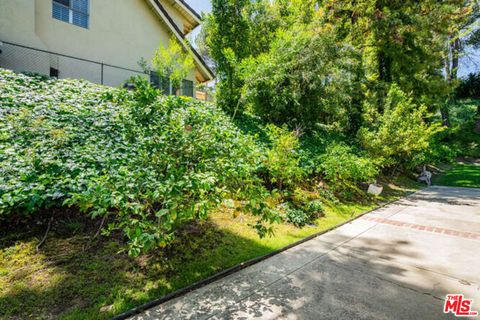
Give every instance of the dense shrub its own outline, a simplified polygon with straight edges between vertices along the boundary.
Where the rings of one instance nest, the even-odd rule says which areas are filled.
[[[328,146],[335,144],[346,144],[347,140],[347,136],[344,134],[335,130],[330,130],[320,125],[317,125],[314,130],[303,135],[301,140],[300,155],[300,164],[305,171],[310,175],[315,176],[323,175],[322,164],[325,152]]]
[[[444,143],[456,151],[458,156],[480,157],[480,129],[479,125],[480,121],[480,100],[466,99],[452,103],[449,109],[451,127],[446,131]]]
[[[318,198],[318,193],[309,191],[300,187],[296,187],[295,189],[289,190],[288,195],[285,199],[289,201],[280,204],[280,208],[281,216],[285,222],[290,223],[298,227],[302,227],[308,224],[312,224],[325,213],[322,200]]]
[[[305,207],[306,212],[307,212],[312,216],[316,218],[321,217],[319,216],[323,215],[325,210],[321,201],[319,200],[312,200],[307,203]]]
[[[300,160],[298,153],[299,141],[297,134],[288,130],[286,127],[278,127],[274,125],[267,125],[267,133],[271,143],[271,149],[268,150],[265,164],[267,169],[270,182],[276,185],[280,189],[292,187],[301,180],[304,175],[303,169],[299,166]]]
[[[427,117],[427,107],[415,104],[410,96],[403,92],[395,83],[391,87],[387,96],[384,108],[383,113],[374,115],[375,120],[371,123],[370,127],[364,127],[360,129],[358,135],[362,145],[369,153],[374,158],[378,159],[384,167],[391,167],[401,165],[408,168],[424,163],[426,160],[425,155],[428,150],[431,139],[439,130],[439,124],[430,124],[425,121],[425,117]]]
[[[213,106],[187,98],[163,97],[144,80],[136,80],[137,90],[130,92],[93,85],[84,81],[62,80],[43,80],[0,70],[0,217],[13,214],[31,214],[42,208],[65,205],[78,207],[93,217],[108,217],[107,231],[122,229],[129,240],[129,252],[134,255],[155,247],[165,245],[171,240],[176,226],[188,220],[206,217],[209,209],[220,203],[224,196],[253,199],[250,209],[259,214],[269,213],[255,202],[264,192],[256,173],[262,162],[262,154],[252,138],[241,134],[223,113]],[[265,222],[272,217],[262,215],[260,221]]]
[[[303,209],[297,208],[287,203],[286,203],[283,208],[285,212],[284,219],[287,223],[290,223],[298,227],[300,227],[304,226],[308,224],[313,220],[307,211],[306,213]]]
[[[361,182],[373,182],[379,173],[377,165],[369,158],[365,156],[360,156],[354,153],[352,148],[344,144],[333,143],[328,146],[326,152],[322,157],[321,168],[327,180],[331,182],[333,188],[338,189],[343,189],[352,187]]]
[[[461,151],[459,149],[457,143],[445,143],[441,137],[445,135],[439,135],[434,137],[430,143],[430,146],[427,155],[429,163],[435,164],[442,163],[447,163],[454,162],[455,158],[459,156]]]
[[[244,82],[243,93],[246,102],[250,104],[254,112],[268,121],[280,124],[299,124],[309,127],[318,122],[344,129],[348,119],[348,112],[352,99],[354,73],[357,61],[351,48],[336,42],[334,32],[325,26],[307,27],[298,26],[290,30],[279,32],[269,52],[243,62],[243,70],[242,74]]]
[[[281,209],[284,213],[283,218],[285,222],[290,223],[298,227],[302,227],[306,225],[314,223],[317,218],[321,217],[324,213],[324,208],[322,202],[319,200],[312,200],[304,203],[298,204],[288,202],[280,205]]]
[[[480,157],[480,135],[477,131],[477,126],[480,121],[480,101],[473,99],[465,99],[461,100],[450,100],[446,106],[449,116],[449,126],[442,129],[445,129],[435,134],[430,143],[429,149],[427,153],[427,158],[430,163],[453,162],[458,157],[472,157],[476,158]],[[437,114],[435,121],[442,122],[441,114]]]

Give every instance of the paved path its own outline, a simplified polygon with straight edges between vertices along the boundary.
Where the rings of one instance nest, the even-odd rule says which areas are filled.
[[[389,206],[366,215],[355,221],[305,243],[181,297],[154,308],[133,319],[141,319],[433,319],[454,318],[443,314],[443,300],[446,293],[463,293],[467,298],[474,299],[474,309],[480,311],[480,189],[432,187]]]

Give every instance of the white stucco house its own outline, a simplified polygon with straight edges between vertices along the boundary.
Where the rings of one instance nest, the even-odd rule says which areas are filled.
[[[195,67],[184,81],[185,95],[193,95],[193,88],[195,84],[212,80],[214,75],[198,54],[188,43],[185,37],[201,23],[200,16],[183,0],[0,0],[0,67],[20,71],[34,72],[61,78],[77,78],[112,86],[119,86],[132,76],[139,75],[147,77],[137,63],[142,58],[150,60],[160,44],[168,46],[170,37],[175,37],[186,51],[190,52],[194,59]]]

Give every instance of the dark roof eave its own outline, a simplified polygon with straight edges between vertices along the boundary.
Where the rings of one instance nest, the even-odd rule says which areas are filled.
[[[168,13],[158,0],[153,0],[154,2],[157,6],[159,10],[163,13],[177,33],[184,40],[185,36],[174,22],[170,15]],[[205,69],[206,69],[211,79],[209,80],[213,80],[215,77],[215,75],[195,49],[189,44],[188,43],[189,48],[197,58]]]
[[[215,74],[206,63],[199,53],[190,45],[189,45],[192,51],[208,72],[209,74],[210,72],[211,79],[208,80],[213,80],[215,78]]]
[[[194,15],[198,20],[202,20],[201,16],[189,5],[188,4],[188,3],[183,0],[176,0],[178,1],[188,9],[192,15]]]

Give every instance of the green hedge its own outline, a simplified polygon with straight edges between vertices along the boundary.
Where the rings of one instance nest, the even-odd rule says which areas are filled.
[[[256,173],[263,160],[261,150],[252,138],[242,134],[222,111],[213,106],[189,98],[165,97],[143,80],[136,79],[137,90],[129,91],[104,87],[77,80],[52,80],[18,74],[0,69],[0,218],[15,214],[36,214],[38,209],[56,206],[74,206],[94,217],[107,217],[107,226],[104,231],[123,230],[128,238],[130,254],[134,255],[152,248],[165,245],[172,239],[174,227],[188,220],[205,218],[209,210],[227,197],[252,199],[254,212],[263,213],[254,199],[262,196],[264,189]]]

